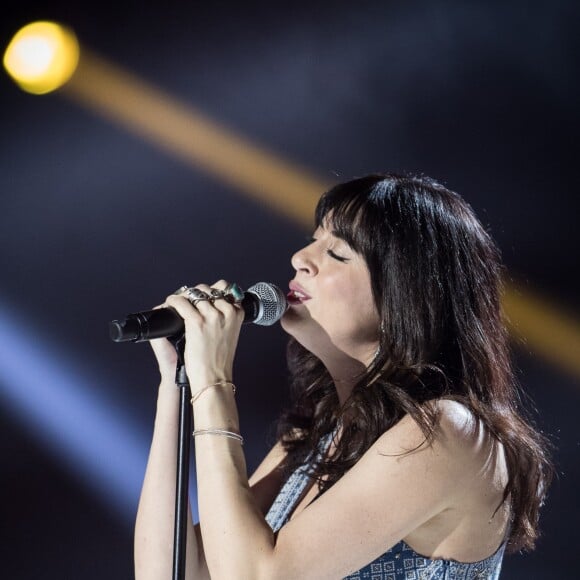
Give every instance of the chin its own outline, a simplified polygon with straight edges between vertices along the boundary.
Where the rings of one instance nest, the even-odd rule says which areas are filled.
[[[280,320],[280,324],[283,330],[290,335],[294,337],[294,332],[301,321],[294,311],[290,307]]]
[[[299,315],[296,311],[288,310],[280,321],[283,330],[304,348],[320,359],[319,352],[326,350],[324,345],[328,346],[329,337],[319,324],[314,321],[310,316],[304,317]]]

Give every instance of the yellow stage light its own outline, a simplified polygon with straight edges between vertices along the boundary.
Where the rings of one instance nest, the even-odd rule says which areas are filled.
[[[4,55],[3,64],[9,74],[22,89],[32,94],[43,94],[53,91],[65,84],[75,72],[79,59],[79,44],[73,31],[63,26],[53,22],[40,21],[29,24],[18,31],[9,44]]]

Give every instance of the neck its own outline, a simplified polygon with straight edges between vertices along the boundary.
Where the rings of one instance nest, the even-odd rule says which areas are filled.
[[[337,345],[330,341],[321,340],[312,345],[301,343],[320,360],[328,372],[334,383],[340,406],[344,405],[350,396],[354,388],[366,371],[368,367],[373,361],[377,353],[378,341],[371,341]]]
[[[338,397],[340,406],[344,404],[350,396],[354,388],[367,369],[367,364],[355,359],[346,357],[342,357],[339,359],[321,359],[333,380]]]

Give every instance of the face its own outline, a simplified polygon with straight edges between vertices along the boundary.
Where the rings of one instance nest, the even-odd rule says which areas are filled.
[[[323,360],[327,356],[337,356],[341,353],[367,364],[372,358],[378,343],[380,321],[373,299],[369,271],[364,258],[350,247],[346,242],[335,235],[330,224],[326,223],[315,231],[311,243],[293,255],[291,262],[296,271],[295,278],[290,283],[288,298],[290,306],[281,322],[284,329],[306,348]]]

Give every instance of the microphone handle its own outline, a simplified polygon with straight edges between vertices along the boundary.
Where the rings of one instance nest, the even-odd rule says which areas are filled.
[[[114,320],[109,323],[109,336],[115,342],[142,342],[165,337],[180,336],[184,331],[184,321],[173,308],[162,308],[130,314],[123,320]],[[260,301],[252,292],[246,292],[241,303],[244,313],[244,323],[254,322],[260,314]]]

